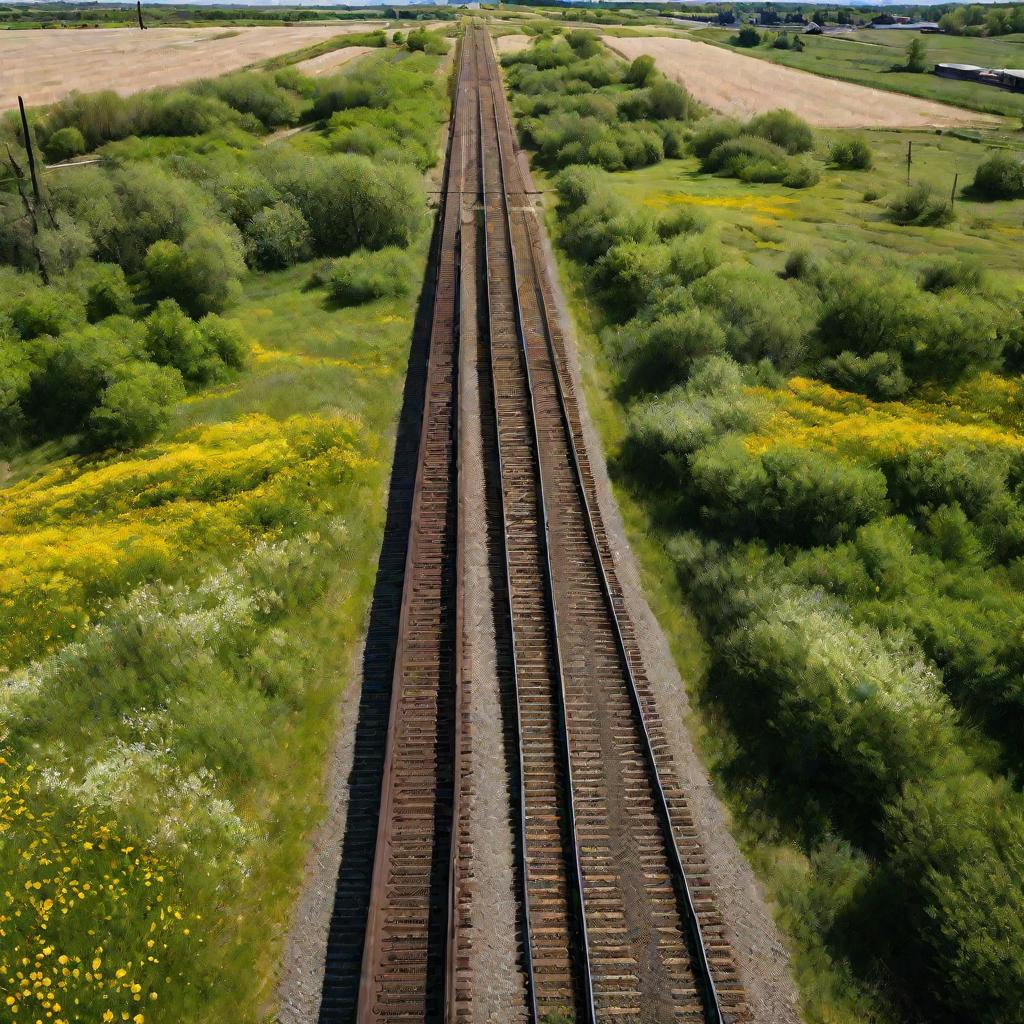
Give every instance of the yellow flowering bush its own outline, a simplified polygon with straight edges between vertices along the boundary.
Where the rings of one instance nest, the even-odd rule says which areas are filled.
[[[752,388],[749,393],[767,401],[774,411],[760,428],[748,435],[746,445],[753,455],[780,447],[800,447],[831,451],[853,458],[882,459],[895,457],[920,448],[948,448],[955,445],[973,448],[992,448],[1014,453],[1024,451],[1024,433],[1020,428],[1020,390],[1018,386],[991,376],[948,393],[906,402],[877,402],[859,394],[841,391],[817,380],[794,376],[782,389]],[[980,409],[972,397],[974,390],[985,395],[986,400]]]
[[[43,475],[0,491],[0,666],[10,667],[48,650],[103,612],[104,601],[135,583],[192,571],[203,553],[215,551],[220,555],[303,524],[312,511],[330,511],[323,495],[369,463],[366,441],[358,419],[297,416],[279,422],[265,415],[248,415],[236,421],[194,428],[169,441],[147,446],[129,454],[100,461],[63,460]]]
[[[141,1024],[152,1018],[167,985],[187,985],[180,967],[193,944],[203,942],[191,932],[201,914],[185,911],[175,885],[175,865],[121,837],[116,828],[80,806],[67,805],[43,783],[31,765],[16,769],[0,755],[0,873],[3,901],[0,905],[0,1009],[5,1020],[59,1024],[125,1021]]]

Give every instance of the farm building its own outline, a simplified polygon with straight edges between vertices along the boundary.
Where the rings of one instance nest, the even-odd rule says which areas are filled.
[[[991,69],[973,65],[952,63],[940,63],[936,65],[934,73],[940,77],[977,82],[994,86],[1016,92],[1024,92],[1024,69]]]

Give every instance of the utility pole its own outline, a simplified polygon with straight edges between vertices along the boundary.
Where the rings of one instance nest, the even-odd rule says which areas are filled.
[[[138,23],[140,30],[146,30],[146,26],[143,19],[141,4],[141,0],[137,0],[137,11]]]
[[[912,141],[908,141],[907,148],[907,184],[909,185],[911,181],[912,147]]]
[[[19,95],[18,100],[23,132],[24,142],[27,154],[32,186],[36,204],[40,203],[40,193],[37,176],[34,152],[23,98]]]
[[[956,196],[958,180],[958,172],[956,172],[954,176],[953,184],[951,192],[951,196],[950,203],[951,206],[955,205]]]

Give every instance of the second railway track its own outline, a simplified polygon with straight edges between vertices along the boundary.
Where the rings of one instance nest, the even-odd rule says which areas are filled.
[[[434,314],[377,837],[357,1014],[358,1021],[472,1021],[467,931],[473,892],[468,829],[472,773],[462,658],[462,559],[465,515],[459,456],[459,389],[470,386],[470,374],[458,374],[461,347],[480,330],[489,365],[493,423],[482,456],[496,466],[495,514],[503,526],[505,578],[499,588],[509,625],[517,747],[509,783],[518,826],[518,877],[509,881],[520,899],[524,1019],[538,1022],[560,1012],[575,1021],[747,1021],[742,985],[716,906],[695,824],[679,787],[605,533],[587,453],[528,173],[517,158],[515,137],[489,35],[473,27],[461,45],[441,218]],[[460,320],[463,283],[478,315]]]

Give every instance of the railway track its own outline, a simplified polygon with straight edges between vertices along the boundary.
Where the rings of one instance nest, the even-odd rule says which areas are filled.
[[[603,525],[554,299],[530,175],[517,158],[514,132],[489,36],[471,28],[462,42],[442,203],[437,279],[422,431],[391,700],[381,804],[357,1012],[358,1021],[470,1021],[467,926],[472,905],[472,852],[466,839],[473,790],[467,711],[469,691],[462,662],[462,561],[465,496],[459,470],[459,389],[469,385],[467,340],[483,331],[490,376],[492,430],[482,456],[496,466],[495,511],[504,530],[504,580],[494,589],[506,606],[516,712],[516,769],[509,780],[518,816],[518,878],[526,1020],[541,1021],[562,1015],[574,1021],[746,1021],[743,991],[716,906],[695,824],[679,788]]]

